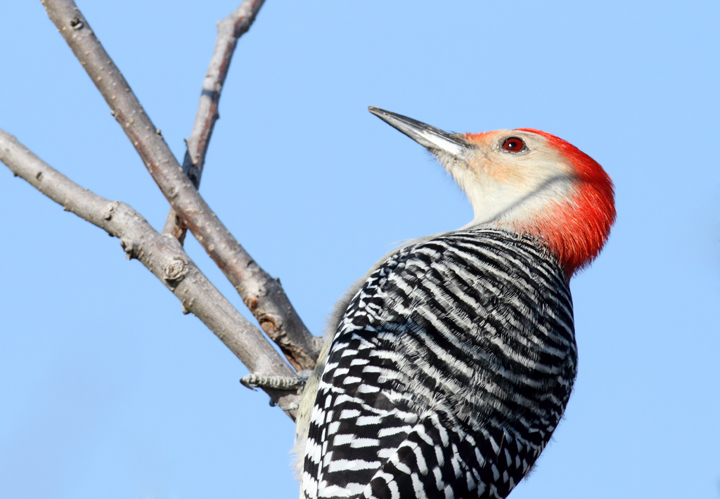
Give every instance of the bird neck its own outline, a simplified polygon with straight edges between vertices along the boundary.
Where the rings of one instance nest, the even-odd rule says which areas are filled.
[[[598,254],[607,240],[615,215],[614,205],[601,190],[586,187],[577,191],[568,201],[555,202],[541,214],[529,221],[518,221],[509,223],[516,232],[529,235],[543,241],[551,253],[557,258],[565,273],[568,280],[579,270],[591,263]]]

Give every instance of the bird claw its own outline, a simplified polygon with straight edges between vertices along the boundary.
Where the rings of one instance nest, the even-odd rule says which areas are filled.
[[[251,374],[250,374],[243,377],[239,380],[242,385],[249,389],[253,391],[257,391],[253,385],[255,380],[255,375]]]

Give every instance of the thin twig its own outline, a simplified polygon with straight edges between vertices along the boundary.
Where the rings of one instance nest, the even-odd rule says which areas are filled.
[[[108,200],[83,188],[47,164],[17,141],[15,137],[0,129],[0,160],[7,165],[14,174],[22,178],[66,210],[103,229],[111,235],[119,238],[128,258],[136,258],[162,282],[182,303],[184,312],[194,314],[229,348],[252,373],[267,375],[293,376],[294,372],[276,351],[261,332],[244,318],[207,279],[188,256],[175,238],[162,235],[155,231],[143,217],[126,204]],[[266,390],[271,397],[280,407],[292,409],[286,411],[294,420],[295,412],[292,406],[297,400],[297,394],[280,391]]]
[[[265,0],[245,0],[236,11],[218,23],[218,34],[213,54],[203,83],[198,110],[191,135],[186,142],[187,148],[182,167],[185,172],[195,187],[199,188],[209,143],[215,124],[219,116],[218,110],[221,93],[238,40],[242,35],[248,31]],[[183,243],[187,229],[177,216],[175,212],[171,207],[163,232],[165,234],[171,234]]]
[[[236,289],[265,332],[279,346],[295,369],[312,369],[319,351],[320,341],[307,330],[277,280],[270,277],[247,253],[212,211],[185,174],[174,156],[120,72],[98,40],[80,11],[72,0],[43,0],[48,14],[110,107],[112,113],[120,124],[159,187],[177,214]]]

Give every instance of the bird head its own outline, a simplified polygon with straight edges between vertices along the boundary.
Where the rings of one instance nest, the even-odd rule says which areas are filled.
[[[427,148],[443,165],[466,194],[474,210],[474,218],[470,225],[485,224],[541,240],[560,263],[568,278],[595,258],[605,244],[616,215],[612,181],[600,165],[587,155],[569,143],[548,133],[531,129],[500,130],[475,134],[448,133],[407,117],[372,107],[370,112]]]

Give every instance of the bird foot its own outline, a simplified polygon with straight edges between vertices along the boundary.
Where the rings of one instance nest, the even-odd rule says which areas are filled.
[[[291,377],[250,374],[240,379],[240,383],[244,386],[252,390],[256,388],[263,388],[288,391],[294,391],[301,393],[312,371],[308,370],[300,370],[297,375]]]

